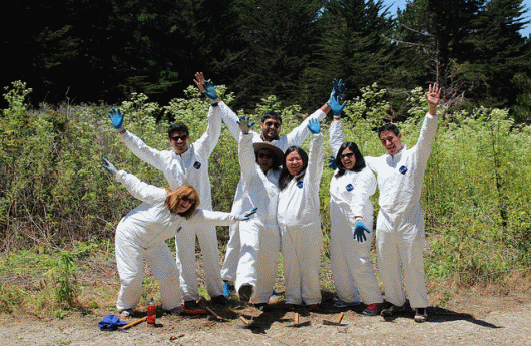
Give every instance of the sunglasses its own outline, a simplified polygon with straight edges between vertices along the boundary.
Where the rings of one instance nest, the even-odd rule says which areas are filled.
[[[182,196],[184,197],[181,197],[181,200],[184,202],[188,202],[192,205],[196,204],[195,203],[195,200],[186,196]]]
[[[341,154],[340,157],[341,159],[348,158],[352,158],[354,155],[354,153],[349,153],[345,154]]]
[[[265,122],[265,126],[269,127],[273,126],[278,129],[279,127],[280,129],[281,124],[279,122],[275,122],[269,121],[267,122]]]
[[[170,137],[170,140],[176,141],[180,139],[183,141],[185,141],[188,137],[188,135],[178,135]]]
[[[258,153],[257,157],[260,158],[264,158],[269,159],[273,158],[273,155],[268,153]]]

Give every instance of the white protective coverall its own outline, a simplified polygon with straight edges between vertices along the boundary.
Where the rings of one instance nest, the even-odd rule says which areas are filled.
[[[361,243],[354,238],[355,221],[353,216],[361,216],[363,224],[372,231],[373,221],[373,207],[369,198],[375,193],[377,185],[376,179],[370,168],[366,167],[358,172],[346,169],[344,175],[338,178],[336,176],[338,169],[335,173],[330,185],[331,245],[331,267],[337,294],[340,300],[349,303],[359,303],[359,293],[363,302],[367,305],[374,303],[382,303],[383,299],[370,257],[370,248],[374,238],[373,233],[365,233],[367,240]],[[335,159],[344,140],[341,121],[333,121],[330,126],[330,145]]]
[[[178,155],[174,149],[159,151],[148,146],[140,139],[128,131],[120,135],[125,144],[137,157],[158,169],[162,171],[171,189],[184,185],[190,185],[196,189],[200,198],[199,208],[212,211],[211,188],[208,172],[208,159],[219,138],[221,127],[221,118],[213,110],[212,106],[208,115],[208,127],[204,134],[197,140],[182,154]],[[198,286],[195,262],[195,239],[197,235],[203,258],[203,266],[207,291],[210,297],[216,297],[222,294],[222,283],[219,266],[219,252],[215,227],[188,224],[175,236],[176,242],[183,245],[176,250],[178,267],[180,271],[180,281],[182,296],[185,301],[195,300],[199,298]]]
[[[425,237],[424,220],[420,202],[420,198],[424,174],[431,151],[437,128],[438,116],[428,114],[424,118],[417,144],[410,149],[405,146],[393,156],[387,153],[379,157],[366,157],[367,166],[376,174],[380,192],[379,201],[380,209],[377,220],[376,233],[378,260],[378,266],[384,288],[386,301],[400,307],[406,302],[400,267],[402,263],[411,308],[423,308],[429,306],[424,276],[423,252],[425,244]]]
[[[238,148],[241,171],[242,193],[239,206],[244,209],[258,208],[254,217],[244,223],[239,223],[239,250],[235,287],[237,292],[242,284],[250,284],[253,288],[252,302],[256,304],[263,303],[268,303],[276,281],[278,266],[278,255],[280,251],[280,235],[277,220],[278,190],[278,181],[280,174],[280,169],[269,169],[265,175],[256,161],[252,141],[253,134],[241,134]]]
[[[230,227],[229,236],[224,260],[221,271],[221,276],[223,280],[232,281],[236,281],[236,273],[240,250],[240,237],[238,231],[239,223]],[[294,145],[300,146],[308,136],[311,133],[307,126],[310,119],[315,118],[321,121],[326,117],[326,113],[319,109],[308,117],[298,126],[288,134],[280,137],[270,143],[285,152],[287,148]],[[238,116],[223,102],[219,102],[217,107],[213,107],[215,111],[220,112],[220,117],[226,125],[230,133],[237,142],[241,132],[238,123]],[[243,193],[242,187],[243,181],[241,177],[236,190],[231,212],[236,213],[242,210],[241,200]],[[250,131],[249,133],[252,137],[252,143],[263,141],[260,133]],[[254,155],[252,162],[255,162]]]
[[[323,135],[319,134],[312,134],[307,168],[303,179],[297,182],[294,178],[280,193],[278,207],[278,220],[281,232],[284,277],[285,281],[285,303],[301,305],[303,301],[308,305],[320,304],[322,299],[319,279],[320,255],[323,243],[323,237],[321,229],[320,204],[319,194],[320,182],[323,172],[324,151],[323,144]]]
[[[132,309],[139,303],[141,295],[143,278],[143,259],[147,262],[154,276],[159,281],[163,310],[169,310],[181,305],[181,297],[179,289],[179,270],[173,256],[164,241],[174,236],[182,228],[189,226],[212,225],[223,225],[227,226],[237,222],[234,215],[226,213],[197,209],[189,220],[170,212],[164,202],[167,196],[167,191],[144,183],[134,176],[121,170],[116,173],[116,180],[122,183],[133,196],[144,202],[123,217],[118,225],[115,237],[115,250],[117,266],[121,282],[121,286],[117,302],[117,310]],[[176,244],[179,249],[183,244]]]

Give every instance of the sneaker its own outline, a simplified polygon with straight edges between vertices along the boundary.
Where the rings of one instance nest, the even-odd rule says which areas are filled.
[[[217,304],[223,306],[229,306],[229,300],[223,295],[218,295],[220,296],[213,297],[211,298],[211,302],[215,304]]]
[[[380,315],[384,317],[388,317],[393,315],[399,312],[405,311],[405,307],[404,305],[400,306],[397,306],[389,302],[385,302],[384,304],[385,304],[381,312],[380,311]]]
[[[367,316],[376,316],[378,312],[378,305],[377,303],[373,303],[371,304],[370,304],[364,309],[362,313]]]
[[[223,285],[223,290],[222,295],[227,298],[231,296],[229,295],[236,290],[235,289],[234,285],[229,282],[230,281],[225,281]]]
[[[125,317],[129,317],[133,315],[133,309],[125,309],[121,311],[120,314]]]
[[[272,298],[279,296],[279,293],[274,290],[273,290],[271,295],[271,299]]]
[[[415,323],[416,322],[421,323],[426,321],[428,317],[427,310],[427,308],[418,308],[414,309],[416,310],[414,318]]]
[[[172,309],[167,311],[168,314],[174,316],[178,316],[182,315],[183,311],[181,307],[176,307]]]
[[[238,293],[240,301],[247,302],[250,300],[252,293],[253,290],[251,285],[249,284],[244,284],[239,288]]]
[[[349,306],[349,303],[345,302],[341,300],[339,300],[334,303],[334,307],[339,308],[345,308]]]
[[[185,301],[183,307],[183,309],[184,313],[189,314],[205,314],[206,312],[206,310],[200,308],[196,301],[192,300],[188,301]]]
[[[268,312],[272,311],[272,309],[270,305],[266,303],[256,303],[258,304],[254,304],[255,308],[259,310],[260,311],[264,312]]]

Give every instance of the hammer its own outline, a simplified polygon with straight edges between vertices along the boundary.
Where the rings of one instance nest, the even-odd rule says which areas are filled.
[[[143,317],[121,327],[121,329],[123,329],[124,330],[141,323],[147,320],[147,316],[146,316],[144,317]]]
[[[342,325],[341,322],[343,318],[344,314],[344,312],[341,312],[338,317],[336,321],[334,322],[329,321],[325,320],[323,320],[323,325],[333,325],[338,326]]]

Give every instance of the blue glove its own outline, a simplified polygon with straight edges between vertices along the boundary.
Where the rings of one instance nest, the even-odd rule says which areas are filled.
[[[370,231],[361,221],[357,221],[359,222],[356,222],[354,232],[354,238],[356,238],[358,242],[363,242],[366,240],[366,236],[364,232],[370,233]]]
[[[341,100],[345,95],[347,91],[346,85],[343,82],[341,78],[338,82],[336,79],[334,79],[333,84],[333,90],[330,98],[334,97],[338,97],[339,100]]]
[[[333,96],[327,103],[331,108],[333,112],[334,116],[334,118],[340,118],[341,116],[341,114],[346,104],[346,102],[340,103],[340,97],[338,96]]]
[[[205,96],[211,100],[211,102],[213,101],[215,102],[218,98],[217,93],[215,89],[214,84],[210,81],[206,81],[202,83],[202,84],[204,88],[204,92]]]
[[[111,175],[115,176],[117,172],[117,170],[113,164],[104,157],[102,157],[103,162],[102,166],[110,173],[111,173]]]
[[[127,323],[126,321],[122,321],[115,315],[106,315],[103,319],[103,320],[98,323],[100,330],[105,331],[113,331],[117,329],[120,326],[126,325]]]
[[[245,221],[249,220],[250,216],[256,213],[257,209],[256,207],[246,212],[242,213],[236,217],[236,220],[239,221]]]
[[[319,134],[321,129],[321,123],[318,119],[312,118],[311,120],[310,118],[308,125],[307,125],[310,131],[314,134]]]
[[[335,158],[332,156],[331,155],[328,159],[328,167],[334,170],[338,168],[337,167],[335,163]]]
[[[124,113],[121,113],[119,108],[117,109],[116,110],[113,106],[109,112],[109,116],[114,127],[119,131],[124,129],[123,125],[124,117]]]
[[[250,129],[254,124],[254,122],[253,122],[249,124],[249,117],[242,116],[237,122],[238,125],[243,134],[248,134]]]

